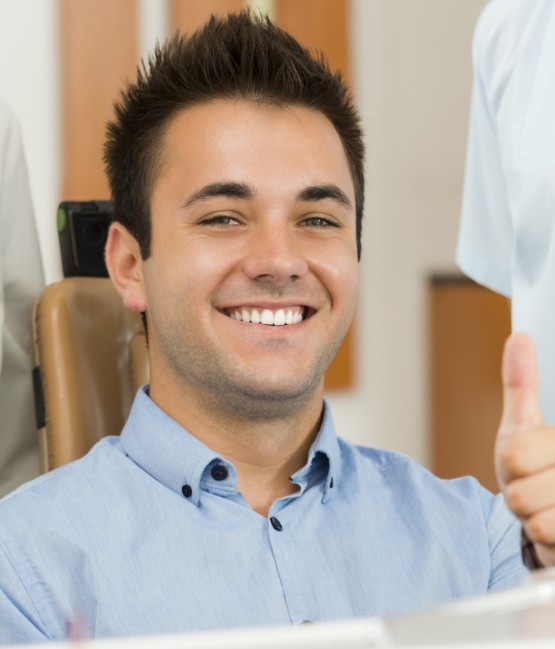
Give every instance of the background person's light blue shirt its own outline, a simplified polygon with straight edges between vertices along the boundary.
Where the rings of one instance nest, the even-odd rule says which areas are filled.
[[[536,345],[540,378],[540,402],[545,421],[555,425],[555,337],[553,333],[555,318],[555,3],[551,0],[493,0],[485,5],[475,30],[472,49],[474,74],[466,168],[457,256],[457,260],[463,272],[481,284],[511,298],[512,331],[532,334]]]
[[[403,455],[353,446],[337,438],[328,408],[305,467],[291,478],[300,488],[297,494],[274,501],[268,519],[254,512],[236,490],[235,469],[174,422],[140,390],[121,437],[105,438],[83,459],[25,485],[0,503],[0,643],[64,639],[69,620],[79,620],[91,636],[146,634],[403,613],[449,600],[519,583],[525,572],[519,557],[519,527],[502,502],[469,478],[443,482]]]

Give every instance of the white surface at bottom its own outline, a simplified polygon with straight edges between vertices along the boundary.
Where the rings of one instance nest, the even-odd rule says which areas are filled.
[[[182,634],[90,640],[73,640],[69,642],[48,644],[49,649],[326,649],[378,649],[393,648],[416,649],[555,649],[555,568],[533,572],[520,587],[479,597],[452,603],[429,611],[395,618],[369,618],[288,626],[225,630]],[[17,649],[37,649],[46,645],[17,645]]]

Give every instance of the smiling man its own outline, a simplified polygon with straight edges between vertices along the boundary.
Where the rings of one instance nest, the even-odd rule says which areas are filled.
[[[304,107],[244,98],[217,98],[177,113],[165,129],[158,178],[151,195],[150,255],[143,260],[137,240],[121,222],[113,224],[107,248],[107,264],[127,307],[147,313],[151,369],[150,398],[180,425],[233,463],[238,473],[238,489],[256,511],[266,516],[273,501],[300,488],[288,479],[305,461],[322,416],[322,379],[352,320],[357,284],[355,193],[348,161],[337,132],[324,114]]]
[[[85,458],[28,484],[0,503],[0,642],[63,640],[68,625],[78,621],[85,634],[93,637],[302,622],[358,616],[397,614],[519,583],[525,571],[519,555],[519,524],[502,502],[469,478],[447,483],[402,455],[352,445],[336,436],[330,408],[324,402],[323,377],[352,320],[356,300],[363,197],[363,143],[357,115],[342,80],[270,22],[247,12],[212,21],[189,39],[178,36],[161,47],[123,95],[108,130],[106,158],[114,215],[106,250],[108,271],[127,308],[146,314],[152,382],[139,391],[121,436],[102,440]]]

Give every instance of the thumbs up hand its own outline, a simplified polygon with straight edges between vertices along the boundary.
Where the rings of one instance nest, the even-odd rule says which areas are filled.
[[[505,344],[502,373],[503,389],[503,411],[495,447],[495,464],[497,479],[509,507],[521,521],[526,534],[534,544],[538,558],[546,566],[555,564],[555,426],[544,425],[539,403],[539,382],[535,348],[532,338],[525,334],[512,334]]]

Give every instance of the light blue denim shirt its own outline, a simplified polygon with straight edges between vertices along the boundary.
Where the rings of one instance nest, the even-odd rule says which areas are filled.
[[[309,453],[307,465],[290,478],[300,487],[297,494],[274,501],[267,518],[255,513],[237,491],[235,468],[170,419],[140,390],[121,436],[102,439],[85,458],[30,482],[0,502],[0,643],[65,639],[68,622],[78,621],[90,636],[113,636],[261,625],[404,613],[459,597],[475,595],[519,583],[525,573],[519,554],[519,527],[499,497],[494,497],[471,478],[443,482],[403,455],[352,445],[336,437],[330,411],[326,405],[321,430]]]

